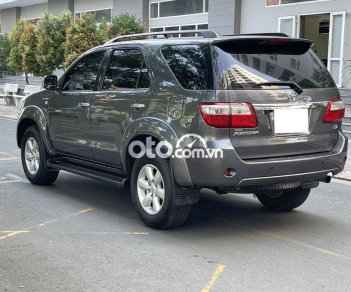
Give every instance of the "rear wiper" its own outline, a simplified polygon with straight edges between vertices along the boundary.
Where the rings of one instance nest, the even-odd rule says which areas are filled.
[[[259,83],[256,85],[265,86],[287,86],[294,90],[295,92],[299,94],[303,93],[303,89],[297,84],[294,82],[278,81],[276,82],[271,82]]]

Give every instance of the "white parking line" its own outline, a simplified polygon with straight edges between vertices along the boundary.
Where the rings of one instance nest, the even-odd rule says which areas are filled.
[[[0,161],[6,161],[17,160],[21,158],[16,156],[15,156],[9,153],[4,152],[0,152]]]
[[[22,182],[26,183],[28,181],[23,178],[17,175],[13,174],[5,174],[5,176],[0,178],[0,184],[4,184],[15,183]],[[5,179],[10,179],[8,180]]]
[[[24,178],[14,174],[9,173],[11,174],[5,174],[6,177],[11,179],[14,180],[20,180],[25,181],[25,180]]]
[[[19,158],[17,157],[13,157],[9,158],[0,158],[0,161],[8,161],[15,160],[19,160]]]
[[[5,117],[1,116],[0,119],[8,121],[13,121],[17,123],[17,119],[12,118],[8,117]]]
[[[28,183],[26,181],[22,180],[14,180],[10,181],[1,181],[0,184],[4,184],[17,183]]]

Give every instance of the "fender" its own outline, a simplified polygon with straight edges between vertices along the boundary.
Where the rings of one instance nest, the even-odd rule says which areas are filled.
[[[48,125],[46,116],[41,108],[37,106],[31,105],[26,107],[20,112],[20,117],[17,124],[17,144],[19,148],[21,145],[20,136],[20,130],[23,120],[28,119],[33,120],[31,121],[35,122],[38,127],[45,146],[48,153],[52,155],[56,153],[55,152],[51,144],[48,133]]]
[[[170,125],[163,121],[157,118],[147,117],[149,118],[142,118],[135,121],[127,130],[124,135],[121,147],[121,160],[123,168],[127,170],[127,156],[128,146],[135,137],[139,135],[144,135],[151,136],[161,141],[167,141],[174,145],[175,145],[179,138],[179,135],[172,129]],[[174,158],[170,158],[171,167],[174,175],[175,180],[178,185],[182,187],[193,187],[189,173],[186,161],[185,159]]]

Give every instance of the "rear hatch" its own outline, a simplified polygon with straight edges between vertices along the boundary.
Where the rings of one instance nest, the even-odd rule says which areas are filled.
[[[309,154],[326,152],[331,151],[337,142],[338,136],[339,121],[326,123],[324,119],[329,100],[341,98],[333,80],[324,65],[310,48],[312,44],[310,41],[280,37],[239,37],[214,40],[212,44],[214,85],[216,92],[216,102],[231,103],[245,103],[252,104],[257,116],[257,125],[250,128],[230,127],[229,132],[231,142],[240,157],[245,160]]]

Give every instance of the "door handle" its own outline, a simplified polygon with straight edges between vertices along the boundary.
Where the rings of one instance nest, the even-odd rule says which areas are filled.
[[[136,104],[132,104],[131,107],[137,109],[145,108],[145,104],[137,103]]]
[[[84,108],[86,108],[90,106],[90,103],[79,103],[79,105],[78,103],[79,107]]]

